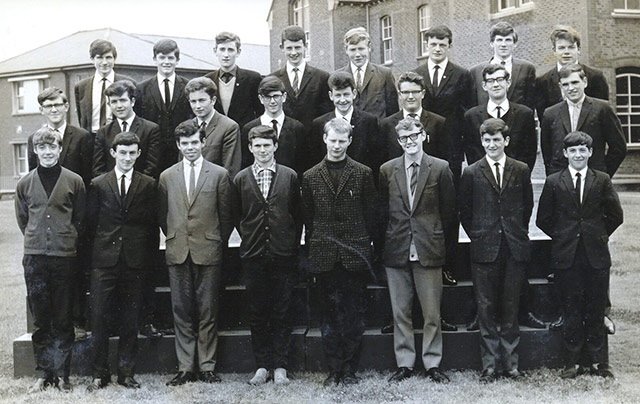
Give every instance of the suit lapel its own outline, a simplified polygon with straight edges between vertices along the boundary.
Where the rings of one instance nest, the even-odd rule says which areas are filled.
[[[514,171],[514,164],[512,160],[508,157],[505,161],[505,166],[503,171],[502,186],[500,191],[504,190],[508,185]]]
[[[587,172],[585,180],[581,206],[584,206],[586,201],[590,194],[590,192],[596,179],[595,174],[592,169],[588,169]]]
[[[448,62],[446,67],[442,76],[439,80],[438,88],[436,92],[436,95],[438,95],[446,85],[451,78],[452,78],[453,72],[453,67],[451,62]]]
[[[511,85],[508,90],[508,99],[512,99],[514,98],[514,94],[516,87],[515,83],[517,83],[521,69],[521,64],[516,62],[513,58],[512,61],[511,83]]]
[[[279,77],[282,81],[285,87],[285,90],[287,94],[287,98],[297,99],[297,98],[294,91],[289,79],[286,68],[286,63],[285,66],[278,72],[280,73],[275,76],[279,76]],[[302,75],[306,77],[306,74]]]
[[[119,188],[117,182],[118,180],[114,169],[109,172],[107,179],[107,182],[112,191],[116,196],[116,200],[117,200],[120,207],[122,208],[123,204],[120,197],[120,193]]]
[[[337,191],[336,189],[336,194],[339,194],[342,190],[350,176],[351,176],[353,169],[353,165],[352,160],[348,157],[346,157],[347,161],[339,181]]]
[[[299,86],[298,94],[302,92],[305,86],[308,84],[312,77],[314,73],[310,65],[306,64],[302,79]]]
[[[189,206],[192,206],[194,202],[197,198],[202,187],[204,183],[206,175],[209,171],[209,166],[203,160],[201,169],[198,178],[193,196],[193,198],[190,202]],[[185,192],[186,190],[186,185],[185,187]]]
[[[164,111],[166,110],[164,102],[158,86],[157,77],[155,78],[157,79],[151,81],[151,96],[155,103],[159,111]],[[174,90],[174,97],[172,98],[175,98],[176,94],[175,88]],[[177,81],[177,76],[176,78],[176,83]]]
[[[592,107],[592,103],[590,99],[586,97],[585,98],[578,119],[578,121],[576,125],[576,130],[580,130],[586,119],[589,116],[591,112]]]
[[[69,150],[69,146],[71,142],[72,133],[71,132],[70,126],[68,123],[63,134],[62,145],[62,149],[60,155],[59,160],[61,164],[63,163],[66,155]]]
[[[431,165],[427,155],[424,153],[420,163],[419,173],[417,182],[416,191],[414,197],[413,203],[412,214],[414,212],[422,194],[428,178],[430,171],[430,167]]]
[[[561,182],[565,187],[567,191],[571,196],[571,198],[576,206],[580,209],[580,202],[577,195],[570,172],[568,168],[563,170],[561,177]],[[586,192],[586,185],[585,190]]]
[[[174,180],[177,181],[179,189],[180,189],[183,197],[184,205],[188,207],[190,206],[189,199],[187,193],[186,184],[184,174],[184,164],[181,159],[180,164],[177,165],[175,173]]]
[[[571,131],[571,122],[567,103],[566,101],[562,101],[562,107],[560,111],[560,115],[562,123],[565,129],[566,133],[570,133]]]
[[[375,70],[370,61],[367,66],[367,70],[364,72],[364,76],[363,81],[361,88],[361,91],[364,91],[371,80],[375,73]]]
[[[329,173],[326,162],[326,156],[320,169],[320,174],[321,176],[328,186],[330,190],[334,195],[335,196],[337,192],[334,186]]]
[[[499,189],[495,178],[494,173],[491,167],[489,167],[486,157],[483,157],[480,161],[480,167],[481,171],[483,174],[487,179],[494,190],[495,192],[500,193],[500,189]]]
[[[174,83],[174,87],[173,96],[171,102],[170,107],[172,111],[175,109],[177,103],[177,99],[182,95],[184,90],[184,86],[179,76],[176,75]]]
[[[405,206],[407,211],[411,211],[409,198],[407,186],[407,180],[406,171],[404,167],[404,156],[397,159],[397,162],[394,168],[394,177],[399,190],[401,195],[402,200]]]
[[[132,180],[125,198],[125,209],[128,209],[132,201],[135,197],[135,195],[138,191],[140,182],[140,175],[137,171],[133,171],[132,176]]]

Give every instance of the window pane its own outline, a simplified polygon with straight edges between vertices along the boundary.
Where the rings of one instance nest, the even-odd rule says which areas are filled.
[[[627,9],[639,9],[640,7],[640,0],[627,0]]]
[[[631,102],[632,106],[640,106],[640,96],[632,96],[631,98]]]
[[[640,116],[638,115],[631,115],[631,124],[634,125],[640,125]]]
[[[626,115],[620,115],[619,118],[622,124],[624,125],[628,124],[628,115],[624,114]]]
[[[629,100],[628,96],[624,95],[618,95],[616,98],[616,105],[619,107],[617,108],[624,107],[625,110],[628,104],[628,100]],[[621,94],[620,92],[617,94]]]
[[[631,131],[630,140],[632,143],[640,143],[640,127],[638,126],[633,126],[635,127],[631,127]]]
[[[634,76],[630,76],[631,86],[631,92],[635,94],[640,94],[640,77]]]
[[[618,95],[623,94],[627,94],[628,92],[628,87],[629,89],[628,82],[629,78],[625,75],[626,76],[618,77],[616,79],[616,87]]]
[[[624,7],[625,0],[613,0],[613,7],[616,9],[623,9]]]

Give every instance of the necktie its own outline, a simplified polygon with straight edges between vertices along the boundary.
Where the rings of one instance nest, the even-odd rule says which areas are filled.
[[[272,125],[273,128],[276,133],[277,136],[278,132],[278,121],[275,119],[274,119],[271,121]]]
[[[101,91],[100,106],[99,125],[102,126],[106,124],[106,103],[104,94],[106,86],[106,78],[102,78],[102,87]]]
[[[169,81],[168,79],[164,79],[164,94],[165,106],[167,110],[169,110],[171,103],[171,96],[170,92]]]
[[[417,184],[417,175],[418,167],[419,167],[417,163],[413,162],[410,166],[412,170],[411,171],[410,186],[411,190],[411,194],[414,195],[416,190]]]
[[[124,173],[121,177],[120,186],[120,196],[123,207],[124,205],[124,204],[126,196],[126,190],[125,177]]]
[[[189,202],[193,201],[195,190],[195,183],[196,185],[195,176],[195,163],[191,161],[190,165],[189,186],[188,192]]]
[[[499,63],[503,66],[507,65],[505,64],[507,63],[503,60]]]
[[[435,89],[437,89],[438,85],[438,72],[439,66],[437,65],[434,66],[434,71],[432,81],[432,87]]]
[[[572,131],[576,131],[577,129],[577,124],[580,112],[580,109],[578,104],[572,104],[573,112],[571,119],[571,125]]]
[[[224,72],[221,76],[221,80],[225,83],[228,83],[230,80],[232,75],[228,72]]]
[[[202,121],[199,127],[199,131],[203,133],[206,133],[206,126],[208,124],[204,121]]]
[[[127,132],[127,123],[128,122],[124,121],[122,123],[122,132]]]
[[[408,117],[412,118],[413,119],[418,120],[418,115],[414,113],[410,113],[409,115],[408,113]]]
[[[362,86],[362,71],[360,67],[357,68],[356,79],[356,83],[358,91],[360,91]]]
[[[496,180],[498,187],[499,188],[501,188],[501,180],[500,171],[499,166],[500,168],[500,163],[496,162],[495,164]]]
[[[294,69],[293,67],[294,76],[292,86],[294,90],[294,94],[297,95],[299,88],[299,79],[298,72],[299,70],[296,66]]]
[[[500,106],[496,106],[496,110],[497,118],[500,119],[501,117],[501,108]]]
[[[577,195],[578,199],[580,203],[582,202],[581,197],[581,173],[577,172],[576,175],[575,191]]]

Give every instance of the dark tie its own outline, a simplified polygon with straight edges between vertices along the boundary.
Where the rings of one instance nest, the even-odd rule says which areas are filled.
[[[271,120],[272,126],[277,136],[278,132],[278,121],[275,119]]]
[[[503,60],[499,63],[503,66],[507,65],[505,64],[507,63]]]
[[[500,168],[500,163],[497,162],[493,165],[495,165],[496,177],[496,181],[499,189],[500,187],[501,189],[501,180],[500,171],[499,166]]]
[[[356,84],[358,91],[360,91],[362,86],[362,71],[360,67],[357,68],[356,79]]]
[[[195,180],[195,163],[191,161],[190,165],[189,184],[188,197],[189,195],[189,202],[192,202],[194,197],[196,183]]]
[[[124,204],[126,196],[126,190],[125,177],[124,173],[121,177],[120,186],[120,196],[123,207],[124,205]]]
[[[497,118],[500,119],[502,114],[501,113],[501,108],[500,106],[496,106],[496,110]]]
[[[100,107],[99,124],[100,126],[104,126],[106,123],[106,104],[104,92],[105,92],[106,84],[106,78],[102,78],[102,83]]]
[[[296,67],[294,69],[293,67],[294,76],[292,85],[294,92],[295,96],[296,95],[298,94],[299,86],[299,78],[298,73],[299,69]]]
[[[408,117],[412,118],[413,119],[418,120],[418,115],[414,113],[410,113],[409,115],[408,113]]]
[[[202,121],[199,127],[199,131],[203,133],[206,133],[206,126],[208,124],[204,121]]]
[[[230,80],[232,76],[231,73],[227,72],[225,72],[221,75],[221,79],[224,83],[228,83]]]
[[[438,85],[438,69],[441,68],[437,65],[434,66],[434,71],[432,81],[432,87],[435,89],[437,89]]]
[[[410,182],[411,194],[414,195],[416,190],[417,184],[417,175],[418,167],[419,167],[417,163],[414,162],[410,165],[411,169],[411,175]]]
[[[576,175],[575,191],[578,198],[578,200],[581,204],[581,173],[577,172]]]
[[[169,81],[168,79],[164,79],[164,95],[165,105],[167,112],[170,108],[171,102],[170,88],[169,85]]]
[[[127,132],[127,123],[128,122],[124,121],[122,123],[122,132]]]

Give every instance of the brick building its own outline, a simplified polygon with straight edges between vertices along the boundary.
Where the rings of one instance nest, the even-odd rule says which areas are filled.
[[[444,24],[450,27],[453,33],[452,61],[468,68],[491,57],[488,33],[491,26],[501,20],[511,23],[517,30],[519,37],[516,57],[531,61],[536,67],[539,75],[554,67],[555,61],[549,36],[555,24],[569,24],[581,33],[581,61],[604,72],[610,87],[610,101],[615,107],[626,131],[629,153],[615,177],[640,174],[640,51],[640,6],[637,1],[623,0],[565,0],[561,2],[550,0],[293,0],[273,0],[268,16],[271,44],[271,69],[275,70],[284,64],[283,55],[279,48],[281,29],[290,24],[300,25],[308,34],[310,49],[308,56],[314,66],[331,71],[346,65],[348,61],[341,42],[344,34],[351,27],[362,26],[367,28],[372,38],[372,61],[392,68],[396,76],[425,62],[427,57],[422,34],[430,26]]]

